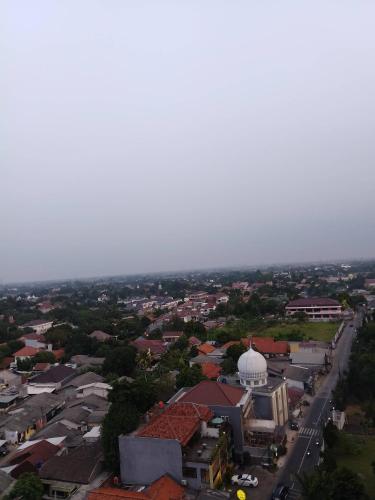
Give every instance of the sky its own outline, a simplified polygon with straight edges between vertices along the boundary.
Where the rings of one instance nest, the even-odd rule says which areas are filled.
[[[0,282],[69,278],[231,266],[375,257],[374,204],[375,168],[375,29],[375,3],[369,0],[296,1],[148,0],[3,0],[0,9]]]

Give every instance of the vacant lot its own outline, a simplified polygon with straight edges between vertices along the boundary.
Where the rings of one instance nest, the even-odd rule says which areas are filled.
[[[339,452],[336,457],[338,467],[339,466],[344,466],[359,474],[363,480],[368,494],[372,495],[375,491],[375,476],[371,464],[375,459],[375,436],[362,436],[348,435],[351,440],[355,441],[358,447],[356,454],[351,454]]]
[[[339,323],[318,322],[316,323],[283,323],[263,328],[261,327],[251,331],[250,334],[258,336],[268,336],[288,340],[299,340],[300,338],[304,340],[315,340],[328,342],[333,338],[338,328]]]

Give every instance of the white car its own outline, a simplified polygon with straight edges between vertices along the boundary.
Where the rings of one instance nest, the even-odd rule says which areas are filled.
[[[233,485],[235,485],[247,487],[257,487],[258,485],[258,479],[255,477],[249,474],[239,474],[241,475],[236,475],[232,476],[231,481]]]

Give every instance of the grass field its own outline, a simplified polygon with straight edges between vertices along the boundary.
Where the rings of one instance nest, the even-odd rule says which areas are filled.
[[[271,324],[257,320],[247,321],[243,319],[229,323],[220,329],[213,329],[208,332],[208,336],[209,340],[214,340],[219,338],[220,333],[227,333],[227,338],[223,341],[239,339],[250,335],[255,336],[269,336],[278,339],[294,341],[305,340],[316,340],[325,342],[329,342],[334,336],[339,326],[339,323],[321,322],[307,323],[281,322],[273,321]]]
[[[343,453],[339,453],[336,457],[338,467],[339,466],[344,466],[359,474],[363,480],[366,490],[369,495],[373,495],[375,491],[375,475],[371,466],[371,462],[375,461],[375,436],[360,436],[348,435],[358,446],[359,454],[350,455]]]
[[[295,324],[285,323],[281,323],[276,325],[257,328],[251,331],[250,334],[258,336],[268,336],[288,340],[293,340],[293,337],[302,336],[304,340],[317,340],[327,342],[333,338],[338,328],[339,324],[340,323],[318,322],[316,323],[299,323]]]

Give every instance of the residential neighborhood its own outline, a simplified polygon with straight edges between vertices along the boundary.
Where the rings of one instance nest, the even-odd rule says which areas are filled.
[[[277,269],[164,277],[151,281],[149,276],[78,285],[61,282],[49,286],[2,288],[0,295],[1,369],[0,412],[0,464],[2,495],[10,491],[22,474],[27,472],[39,478],[45,499],[152,498],[152,490],[158,491],[158,498],[212,498],[233,498],[238,488],[254,488],[251,494],[253,498],[268,498],[282,480],[291,498],[297,498],[301,490],[289,481],[288,469],[306,436],[315,436],[321,451],[324,440],[321,428],[308,425],[323,392],[330,401],[324,404],[324,423],[331,421],[344,431],[352,418],[334,403],[337,366],[346,370],[351,342],[365,321],[372,321],[374,297],[369,283],[372,267],[354,263],[349,266],[334,265],[283,270]],[[248,473],[256,478],[256,487],[250,482],[239,483],[234,476]],[[59,305],[41,311],[39,303]],[[305,467],[306,457],[304,453],[299,466]]]

